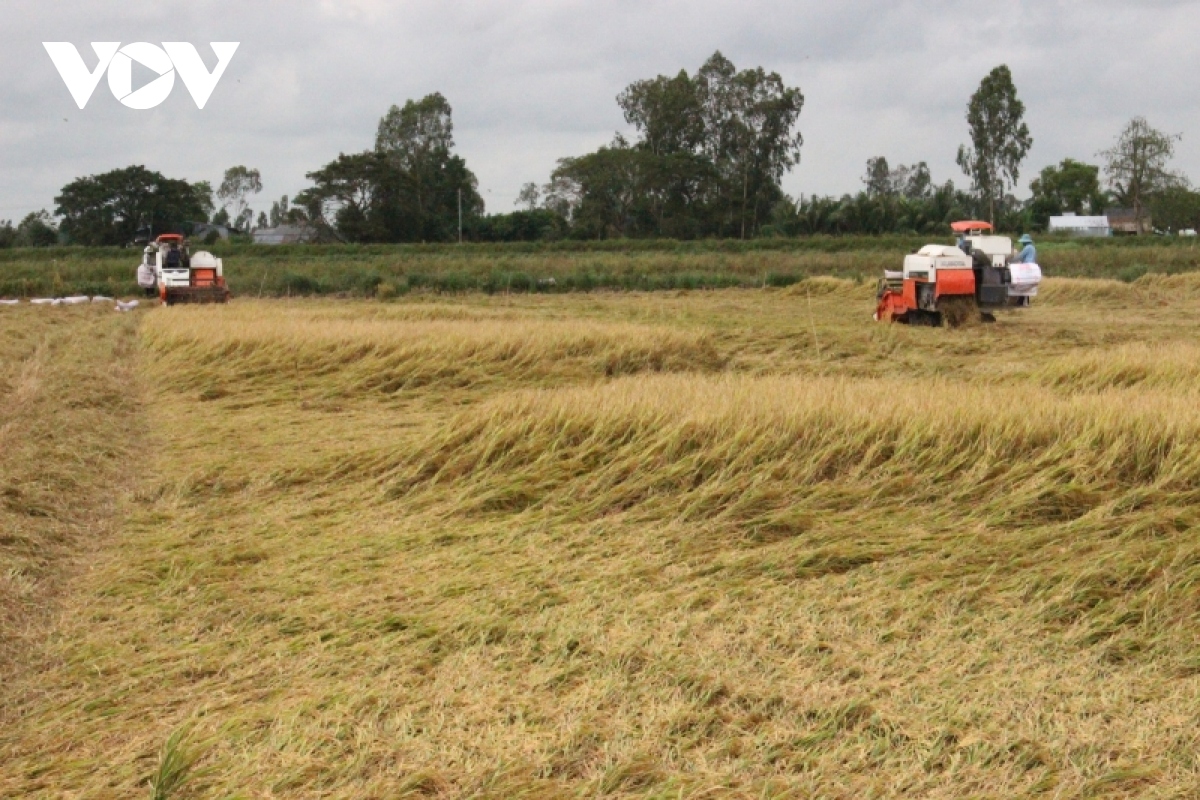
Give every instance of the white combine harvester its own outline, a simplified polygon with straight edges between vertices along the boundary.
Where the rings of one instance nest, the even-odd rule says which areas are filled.
[[[177,234],[162,234],[147,249],[145,257],[153,260],[152,266],[157,283],[160,301],[166,305],[181,303],[226,303],[230,296],[223,274],[223,264],[221,259],[206,251],[190,254],[184,236]]]
[[[876,320],[910,324],[941,326],[944,321],[954,325],[974,319],[993,320],[992,310],[1028,306],[1037,293],[1042,271],[1037,264],[1010,263],[1013,255],[1013,245],[1010,237],[994,235],[990,223],[977,221],[954,222],[952,229],[963,238],[964,246],[928,245],[905,257],[902,271],[885,271],[877,292]]]

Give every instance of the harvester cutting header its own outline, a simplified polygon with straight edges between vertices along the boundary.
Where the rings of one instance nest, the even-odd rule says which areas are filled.
[[[952,326],[979,319],[993,321],[992,310],[1028,306],[1037,293],[1041,278],[1041,268],[1035,263],[1025,263],[1014,259],[1013,243],[1009,237],[995,235],[990,223],[978,221],[953,222],[952,228],[958,236],[958,245],[927,245],[905,258],[902,271],[886,270],[879,284],[875,320],[910,324],[939,326],[945,323]]]
[[[205,250],[191,255],[186,241],[181,234],[163,234],[145,248],[142,263],[139,267],[139,284],[150,290],[156,289],[160,301],[166,305],[181,303],[226,303],[230,295],[223,274],[223,261]]]

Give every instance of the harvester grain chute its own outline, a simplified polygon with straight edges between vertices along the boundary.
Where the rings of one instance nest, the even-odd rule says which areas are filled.
[[[954,326],[976,320],[993,321],[992,312],[1000,309],[1026,307],[1036,295],[1042,277],[1038,264],[1012,263],[1013,247],[1010,237],[995,235],[990,223],[978,221],[955,222],[951,227],[959,237],[959,245],[927,245],[905,258],[902,270],[885,272],[879,283],[874,319],[917,325]]]
[[[223,261],[205,250],[190,255],[187,243],[181,234],[162,234],[148,249],[147,258],[154,257],[153,266],[158,288],[160,301],[165,305],[184,303],[226,303],[230,296],[223,273]]]

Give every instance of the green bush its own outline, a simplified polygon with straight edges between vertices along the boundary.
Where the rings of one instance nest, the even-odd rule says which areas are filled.
[[[772,272],[767,274],[765,280],[765,284],[772,287],[781,288],[793,285],[803,280],[804,276],[789,272],[785,273]]]
[[[1117,275],[1118,279],[1124,282],[1131,283],[1150,272],[1150,268],[1143,264],[1137,263],[1120,270]]]
[[[312,295],[321,293],[321,282],[310,275],[289,272],[284,274],[281,282],[284,295]]]

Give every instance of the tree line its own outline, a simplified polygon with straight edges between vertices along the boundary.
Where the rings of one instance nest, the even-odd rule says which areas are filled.
[[[1023,202],[1012,195],[1033,140],[1008,66],[1001,65],[986,75],[966,106],[969,140],[955,156],[969,185],[935,181],[926,162],[892,166],[883,155],[868,159],[860,191],[843,195],[790,197],[781,189],[782,178],[799,163],[803,140],[797,126],[805,100],[800,90],[760,67],[740,70],[718,51],[692,75],[685,71],[630,83],[615,99],[634,135],[619,135],[593,152],[559,159],[545,183],[526,183],[513,212],[486,214],[476,177],[454,149],[452,108],[439,92],[389,108],[377,125],[373,147],[346,154],[305,175],[312,185],[293,198],[281,197],[255,216],[250,200],[262,190],[261,173],[243,165],[228,168],[215,190],[208,181],[186,182],[136,165],[71,181],[55,199],[55,213],[31,213],[17,225],[0,221],[0,247],[56,244],[121,245],[164,232],[192,232],[198,223],[227,226],[237,233],[285,224],[304,225],[317,240],[360,243],[642,238],[682,239],[865,234],[942,234],[952,220],[981,216],[1008,230],[1043,230],[1051,216],[1067,212],[1099,214],[1111,206],[1127,207],[1164,229],[1200,228],[1200,196],[1184,176],[1168,168],[1178,137],[1156,130],[1143,118],[1132,119],[1097,165],[1069,159],[1043,169],[1030,185],[1032,196]]]

